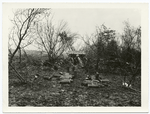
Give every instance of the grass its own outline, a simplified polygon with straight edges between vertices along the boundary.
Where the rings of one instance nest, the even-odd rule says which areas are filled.
[[[84,80],[86,76],[84,70],[82,69],[78,69],[78,71],[77,76],[72,80],[74,81],[70,84],[60,84],[57,79],[52,79],[51,81],[42,79],[44,76],[48,76],[52,74],[52,72],[46,66],[42,71],[39,66],[34,66],[30,65],[29,67],[28,65],[28,70],[29,74],[25,73],[25,69],[20,70],[20,74],[26,79],[31,82],[32,82],[34,77],[32,76],[37,73],[41,76],[35,81],[34,81],[33,85],[29,84],[24,84],[20,82],[19,81],[15,76],[16,74],[11,69],[9,72],[9,106],[38,106],[36,107],[43,106],[74,106],[107,106],[111,107],[115,106],[141,106],[141,93],[131,90],[122,86],[122,78],[121,76],[109,74],[105,76],[104,77],[110,80],[110,82],[109,86],[106,86],[98,88],[89,88],[81,84]],[[135,89],[140,90],[140,82],[136,80],[136,84],[134,86]],[[58,70],[63,72],[66,71],[64,67],[66,66],[63,67]]]

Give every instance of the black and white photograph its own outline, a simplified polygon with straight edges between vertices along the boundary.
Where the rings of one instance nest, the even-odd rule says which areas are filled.
[[[7,76],[3,85],[6,81],[8,91],[3,94],[7,96],[8,107],[12,108],[27,107],[25,108],[38,107],[50,107],[48,108],[57,107],[88,107],[100,108],[103,107],[122,107],[120,108],[133,107],[140,108],[145,105],[142,104],[142,88],[148,88],[141,85],[143,84],[142,78],[147,85],[148,76],[148,72],[145,72],[145,76],[142,75],[143,69],[142,54],[143,48],[141,44],[147,46],[142,41],[142,33],[144,30],[142,24],[143,20],[143,11],[139,6],[141,4],[135,4],[136,7],[130,7],[134,4],[127,4],[122,6],[124,7],[114,7],[114,4],[110,4],[110,8],[102,5],[99,6],[95,5],[95,7],[89,4],[87,6],[83,4],[76,4],[77,7],[71,7],[71,5],[64,6],[60,4],[55,7],[50,3],[42,7],[38,3],[39,7],[26,4],[26,7],[18,6],[23,4],[12,3],[12,8],[7,8],[8,3],[3,3],[7,12],[3,12],[5,16],[4,24],[7,34],[3,33],[6,37],[7,46],[4,49],[8,52],[3,52],[6,56],[3,60],[5,59],[7,63],[3,66],[7,69]],[[147,4],[142,4],[141,6],[147,7]],[[144,41],[148,41],[147,34]],[[144,93],[146,98],[148,93]],[[124,6],[129,6],[126,9]],[[148,60],[146,56],[145,61]]]

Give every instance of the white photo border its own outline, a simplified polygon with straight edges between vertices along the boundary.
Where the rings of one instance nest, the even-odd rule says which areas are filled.
[[[148,3],[105,3],[57,3],[3,3],[2,8],[3,6],[2,14],[3,12],[2,29],[2,35],[3,33],[2,40],[2,45],[3,57],[2,55],[3,63],[3,70],[3,112],[72,112],[70,113],[77,112],[148,112],[148,103],[149,105],[148,94],[149,91],[148,86],[148,80],[149,82],[148,75],[149,68],[148,66],[149,60],[148,56],[149,52],[149,42],[148,38],[149,30],[149,19],[148,15],[149,11],[148,7]],[[116,8],[120,9],[121,8],[125,8],[130,9],[128,8],[136,9],[140,9],[141,11],[141,20],[142,36],[141,40],[142,44],[141,43],[142,49],[142,74],[141,78],[142,82],[141,91],[141,107],[9,107],[8,104],[8,55],[8,30],[9,26],[7,22],[4,20],[7,20],[8,16],[7,16],[9,9],[14,8],[30,8],[28,7],[40,8],[38,7],[45,8],[94,8]]]

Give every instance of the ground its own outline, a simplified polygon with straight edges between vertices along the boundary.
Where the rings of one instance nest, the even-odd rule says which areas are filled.
[[[20,82],[19,81],[15,76],[16,75],[12,69],[9,73],[9,106],[62,106],[141,106],[141,100],[140,85],[135,84],[135,89],[140,91],[138,91],[138,92],[122,86],[122,77],[118,75],[107,74],[104,77],[110,80],[110,84],[107,86],[102,87],[98,88],[91,88],[84,86],[81,84],[84,80],[86,75],[83,69],[78,69],[77,74],[77,76],[72,80],[74,81],[70,84],[60,84],[57,79],[47,80],[43,79],[44,76],[48,76],[52,74],[52,72],[46,66],[42,71],[39,67],[33,66],[28,66],[29,72],[29,74],[25,74],[23,75],[23,71],[20,71],[25,78],[29,81],[32,82],[33,76],[34,74],[39,73],[40,77],[35,81],[31,84],[24,84]],[[65,71],[64,69],[60,69],[59,71]]]

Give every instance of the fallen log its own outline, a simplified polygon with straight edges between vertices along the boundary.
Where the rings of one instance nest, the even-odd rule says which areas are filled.
[[[52,79],[52,75],[51,77],[49,76],[44,76],[43,79],[47,80],[51,80]]]
[[[59,83],[64,84],[69,84],[74,80],[70,79],[63,79],[59,81],[61,82]]]
[[[84,80],[81,84],[81,85],[86,86],[88,86],[89,83],[90,85],[91,81],[92,80]]]

